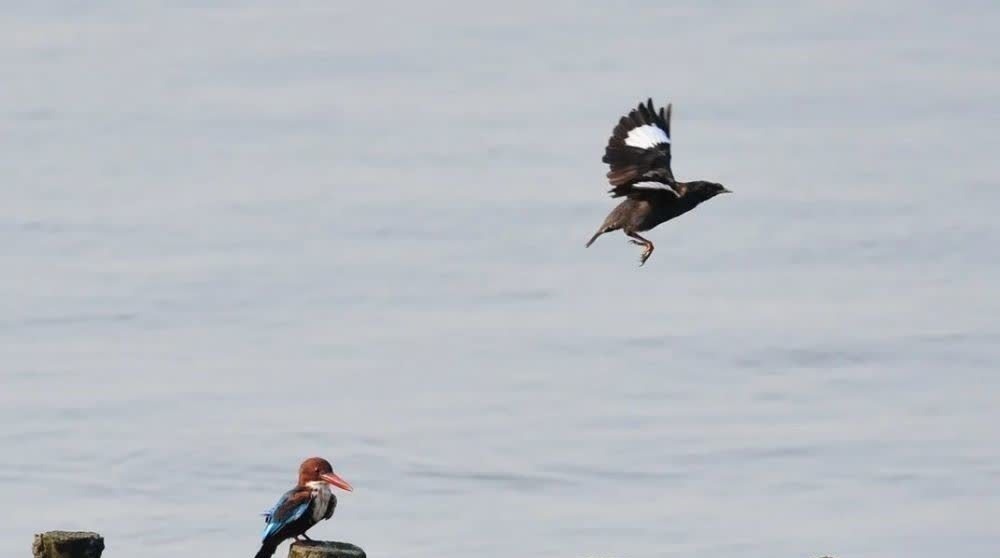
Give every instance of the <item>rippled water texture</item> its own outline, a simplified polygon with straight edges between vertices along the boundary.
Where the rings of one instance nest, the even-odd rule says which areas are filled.
[[[247,2],[116,2],[7,4],[0,19],[0,189],[0,293],[0,495],[0,556],[28,556],[32,532],[53,528],[91,528],[107,535],[110,557],[249,556],[256,550],[262,512],[290,485],[302,457],[325,455],[356,488],[313,536],[356,542],[377,558],[817,557],[995,558],[1000,548],[1000,301],[998,127],[1000,9],[995,2],[922,3],[538,2],[469,3]],[[620,113],[648,95],[674,101],[675,173],[683,179],[712,178],[735,191],[649,233],[658,249],[644,269],[619,233],[582,248],[613,203],[604,193],[602,146]]]

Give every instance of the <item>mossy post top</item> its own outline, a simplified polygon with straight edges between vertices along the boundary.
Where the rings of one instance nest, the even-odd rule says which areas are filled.
[[[288,556],[291,558],[367,558],[364,550],[357,546],[349,543],[330,541],[306,541],[302,542],[296,542],[291,545]]]
[[[97,533],[77,531],[51,531],[35,535],[32,548],[34,558],[100,558],[105,547],[103,537]]]

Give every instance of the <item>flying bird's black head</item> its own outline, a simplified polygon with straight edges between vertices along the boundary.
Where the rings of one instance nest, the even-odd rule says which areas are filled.
[[[685,184],[686,188],[685,196],[690,196],[699,200],[704,201],[721,194],[732,192],[722,185],[717,183],[706,181],[693,181]]]

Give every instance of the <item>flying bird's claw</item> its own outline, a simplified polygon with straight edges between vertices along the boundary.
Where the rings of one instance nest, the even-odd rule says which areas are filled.
[[[635,245],[645,247],[640,257],[640,262],[639,266],[642,267],[646,262],[652,253],[653,251],[649,245],[634,239],[630,239],[629,242]]]

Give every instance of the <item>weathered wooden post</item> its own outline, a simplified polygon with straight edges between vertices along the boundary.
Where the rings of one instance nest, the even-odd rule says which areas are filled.
[[[103,537],[96,533],[92,532],[51,531],[34,535],[33,548],[33,558],[100,558],[105,547]]]
[[[305,541],[301,542],[294,542],[291,546],[289,552],[289,558],[366,558],[365,552],[359,547],[350,543],[330,541]]]

